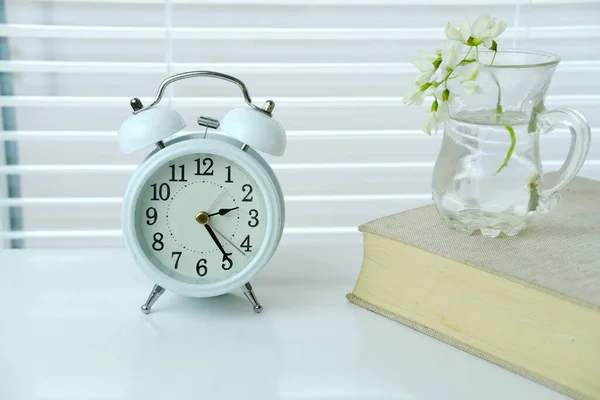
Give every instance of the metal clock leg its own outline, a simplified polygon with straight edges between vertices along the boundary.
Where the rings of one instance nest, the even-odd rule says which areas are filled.
[[[255,313],[260,313],[263,309],[262,305],[259,303],[254,292],[252,287],[250,283],[248,281],[242,288],[242,290],[245,296],[249,301],[252,305]]]
[[[164,293],[165,289],[158,285],[154,285],[152,291],[149,296],[145,303],[141,306],[141,311],[145,314],[149,314],[153,305],[162,294]]]

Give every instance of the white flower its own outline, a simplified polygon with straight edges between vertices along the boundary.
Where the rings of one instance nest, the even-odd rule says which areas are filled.
[[[478,76],[481,67],[480,63],[474,62],[466,65],[462,65],[455,70],[455,76],[462,84],[466,92],[470,94],[478,93],[482,93],[481,87],[475,82]]]
[[[424,72],[413,82],[420,87],[421,86],[426,83],[430,80],[434,73],[434,71],[433,70],[429,70],[431,71]]]
[[[436,99],[432,104],[430,111],[427,116],[424,122],[423,127],[424,132],[429,135],[433,135],[437,134],[438,128],[438,124],[449,119],[450,118],[449,111],[449,101],[443,101]]]
[[[503,33],[507,26],[504,22],[492,17],[488,15],[482,15],[475,21],[471,28],[471,36],[482,41],[484,45],[488,48],[492,46],[492,41],[496,38],[502,33]]]
[[[476,62],[472,62],[465,65],[458,66],[455,70],[454,75],[458,80],[462,82],[471,81],[475,81],[477,78],[481,67],[480,63]]]
[[[473,45],[478,45],[482,43],[489,48],[492,46],[492,41],[502,33],[503,33],[507,26],[504,22],[488,15],[479,16],[471,27],[467,17],[462,19],[459,29],[456,28],[449,23],[446,25],[445,32],[447,38],[451,40],[459,41],[470,46]]]
[[[458,29],[457,29],[448,22],[445,29],[445,34],[446,36],[449,40],[462,41],[462,37]]]
[[[462,59],[461,48],[461,42],[456,42],[451,45],[445,45],[442,51],[442,62],[446,68],[453,69],[460,63]]]
[[[426,118],[424,122],[423,127],[424,132],[428,134],[429,135],[436,134],[438,129],[438,122],[436,119],[436,113],[434,112],[430,112]]]
[[[409,105],[413,105],[417,106],[422,104],[424,100],[423,93],[421,90],[420,86],[414,84],[409,87],[407,93],[403,97],[403,103]]]
[[[411,63],[417,67],[421,72],[427,72],[435,70],[434,61],[440,57],[438,52],[431,53],[421,50],[419,50],[415,59],[411,60]]]

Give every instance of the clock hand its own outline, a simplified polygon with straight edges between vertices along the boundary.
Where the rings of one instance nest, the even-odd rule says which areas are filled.
[[[223,260],[228,259],[231,254],[232,253],[227,253],[219,241],[212,228],[207,224],[203,225],[207,230],[209,234],[223,255]]]
[[[247,253],[244,252],[240,249],[224,235],[218,230],[217,229],[213,227],[212,229],[223,238],[235,249],[239,252],[245,257],[247,256]]]
[[[222,216],[227,214],[228,213],[237,209],[239,209],[239,207],[236,207],[232,208],[228,208],[230,209],[222,208],[217,212],[210,214],[208,214],[209,217],[217,215],[221,215]]]

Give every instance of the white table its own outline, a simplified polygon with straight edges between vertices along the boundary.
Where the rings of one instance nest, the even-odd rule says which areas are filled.
[[[202,399],[426,399],[565,399],[561,395],[521,377],[349,303],[344,296],[354,285],[349,273],[336,281],[325,273],[323,278],[285,280],[285,274],[265,273],[253,283],[265,311],[256,315],[240,293],[209,299],[186,298],[168,292],[158,301],[150,315],[143,315],[139,309],[152,284],[139,272],[124,249],[88,250],[12,250],[0,252],[0,399],[163,399],[167,400]],[[285,261],[276,257],[274,263]]]

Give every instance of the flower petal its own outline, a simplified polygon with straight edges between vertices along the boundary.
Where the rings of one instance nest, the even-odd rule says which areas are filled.
[[[414,82],[416,85],[421,86],[429,81],[433,75],[434,71],[432,69],[431,71],[423,72]]]
[[[402,99],[403,103],[407,105],[413,105],[417,106],[422,104],[424,100],[424,96],[420,89],[420,86],[415,85],[411,85]]]
[[[432,63],[426,60],[420,59],[413,59],[415,60],[411,60],[411,63],[417,67],[421,72],[433,71],[434,67]]]
[[[505,23],[499,19],[493,28],[492,28],[490,32],[490,36],[492,39],[497,37],[505,31],[507,27],[506,23]]]
[[[433,71],[434,69],[433,61],[435,61],[438,57],[438,55],[434,53],[431,53],[421,50],[417,52],[417,57],[412,60],[411,59],[411,63],[417,67],[421,72]]]
[[[445,33],[446,37],[450,40],[454,40],[461,41],[463,40],[461,35],[458,29],[453,26],[448,22],[445,29]]]
[[[457,67],[455,71],[454,77],[456,77],[459,81],[463,82],[468,81],[473,81],[477,79],[480,69],[481,64],[477,62],[473,62],[468,64]]]
[[[442,54],[442,61],[445,67],[453,69],[460,63],[462,57],[461,50],[462,43],[456,42],[451,45],[445,45]]]
[[[423,127],[424,132],[428,134],[429,135],[436,134],[438,129],[435,113],[431,112],[432,113],[429,113],[424,122]]]
[[[459,31],[462,37],[462,41],[466,43],[469,38],[470,36],[471,38],[471,28],[467,17],[464,17],[462,21],[460,26]]]
[[[481,38],[487,37],[488,32],[494,27],[495,23],[495,19],[488,15],[481,15],[476,19],[471,28],[471,35],[476,38],[483,39]]]
[[[442,122],[447,120],[450,119],[449,108],[449,102],[445,101],[444,101],[439,104],[438,109],[436,113],[436,119],[438,122]]]
[[[417,53],[417,58],[430,61],[432,62],[438,57],[437,53],[434,52],[434,53],[423,50],[418,50]]]

